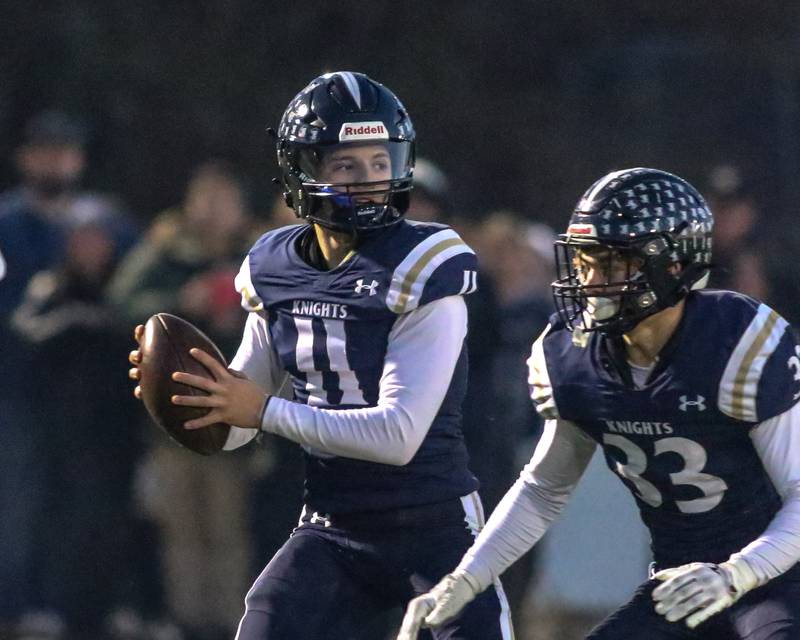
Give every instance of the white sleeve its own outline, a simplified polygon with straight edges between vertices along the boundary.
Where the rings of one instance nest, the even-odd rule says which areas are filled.
[[[300,404],[274,397],[270,398],[262,423],[263,430],[333,455],[395,465],[406,465],[415,455],[440,407],[451,381],[455,367],[462,350],[467,328],[467,314],[465,304],[461,296],[450,296],[432,302],[400,316],[390,331],[376,406],[360,409],[332,410]]]
[[[732,561],[743,557],[758,577],[759,584],[763,584],[788,570],[800,560],[800,402],[782,414],[764,421],[751,432],[752,441],[765,469],[782,499],[783,504],[761,536],[732,557]]]
[[[261,386],[271,395],[279,393],[287,375],[282,368],[277,355],[271,344],[266,320],[261,313],[257,312],[248,313],[241,343],[231,363],[229,368],[242,373]],[[233,426],[223,448],[229,450],[240,447],[254,439],[258,434],[258,429],[246,429]]]
[[[545,422],[544,431],[529,462],[522,471],[519,478],[499,503],[473,545],[467,552],[458,567],[475,577],[482,590],[488,587],[507,568],[531,548],[543,535],[551,523],[558,517],[590,461],[597,444],[573,423],[555,418]]]

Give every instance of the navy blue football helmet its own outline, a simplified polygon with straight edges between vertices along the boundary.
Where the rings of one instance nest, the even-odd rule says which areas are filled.
[[[552,287],[557,312],[570,330],[599,331],[617,336],[631,329],[645,318],[677,303],[691,290],[706,286],[711,264],[711,236],[713,217],[703,197],[684,179],[664,171],[646,168],[633,168],[610,173],[593,184],[580,199],[571,217],[566,234],[560,235],[555,247],[558,276]],[[596,274],[592,278],[586,277],[589,268]]]
[[[415,131],[405,107],[389,89],[358,72],[334,72],[317,77],[291,101],[282,118],[277,134],[277,155],[286,202],[298,216],[332,230],[358,234],[389,226],[401,220],[409,205],[409,192],[412,186],[415,151]],[[368,154],[367,166],[360,162]]]

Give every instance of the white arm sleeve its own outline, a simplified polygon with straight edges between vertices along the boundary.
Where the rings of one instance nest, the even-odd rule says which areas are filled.
[[[785,572],[800,560],[800,402],[786,412],[763,422],[751,431],[751,438],[764,467],[783,501],[783,505],[760,537],[732,556],[731,560],[744,559],[756,575],[759,584],[763,584]]]
[[[530,461],[523,470],[519,478],[500,502],[473,545],[467,552],[458,567],[474,577],[482,590],[488,587],[500,574],[534,545],[561,512],[592,457],[597,444],[570,421],[546,420],[543,434]]]
[[[270,398],[262,423],[263,430],[330,454],[393,465],[405,465],[412,459],[424,439],[449,387],[455,367],[462,350],[467,328],[466,305],[460,296],[451,296],[431,302],[399,317],[389,334],[377,406],[360,409],[332,410],[300,404],[274,397]]]
[[[229,368],[242,373],[265,389],[268,394],[273,395],[280,391],[287,374],[282,368],[277,355],[270,342],[266,319],[258,312],[250,312],[247,317],[242,340],[235,356],[230,364]],[[240,447],[254,439],[258,434],[258,429],[246,429],[232,426],[227,440],[223,448],[229,450]]]

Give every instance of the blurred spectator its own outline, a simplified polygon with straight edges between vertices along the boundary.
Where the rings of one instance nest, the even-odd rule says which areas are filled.
[[[424,158],[418,158],[415,163],[414,176],[414,188],[411,195],[412,201],[411,210],[413,219],[425,222],[445,222],[450,213],[449,188],[449,182],[447,177],[441,169],[432,162]]]
[[[490,213],[483,221],[476,241],[487,270],[494,280],[497,297],[501,306],[508,306],[524,300],[537,300],[548,316],[552,311],[550,284],[554,280],[553,245],[556,235],[550,227],[542,223],[533,223],[510,211],[501,210]]]
[[[249,457],[247,452],[205,459],[181,448],[148,426],[155,444],[139,473],[139,494],[146,511],[158,524],[161,536],[163,569],[168,612],[195,638],[222,638],[225,630],[235,625],[243,610],[242,594],[251,580],[251,541],[248,530],[249,479],[245,463]],[[241,178],[229,164],[214,159],[200,165],[190,178],[182,204],[159,215],[141,243],[131,251],[108,287],[110,298],[128,319],[131,329],[156,312],[171,312],[186,318],[207,332],[225,354],[234,352],[244,318],[232,281],[252,240],[252,223]]]
[[[745,182],[739,169],[731,165],[719,165],[711,171],[709,178],[708,200],[715,217],[713,241],[715,263],[719,268],[712,273],[711,285],[717,288],[731,289],[765,300],[769,298],[769,286],[764,265],[758,253],[758,229],[761,215],[755,199]]]
[[[78,202],[88,202],[88,196],[78,190],[86,162],[85,148],[86,130],[80,122],[59,111],[47,111],[31,119],[27,124],[14,158],[20,181],[18,186],[0,195],[0,251],[6,276],[0,284],[0,350],[6,370],[11,372],[0,386],[0,514],[0,538],[5,546],[0,561],[0,620],[13,621],[24,611],[41,605],[41,590],[36,586],[42,555],[34,552],[33,546],[36,518],[43,512],[46,486],[46,465],[42,464],[51,448],[48,415],[42,413],[43,399],[42,372],[32,366],[29,341],[19,339],[9,328],[9,319],[21,300],[34,273],[60,266],[64,260],[68,223]],[[120,223],[120,234],[132,235],[131,226]],[[122,220],[117,212],[107,212],[109,217]]]
[[[712,271],[710,286],[735,290],[762,300],[775,309],[793,325],[796,331],[800,328],[800,279],[795,269],[787,269],[797,251],[798,236],[792,227],[779,233],[774,219],[764,218],[751,185],[738,168],[731,165],[721,165],[714,168],[709,174],[708,203],[716,218],[713,232],[714,261],[718,268]]]
[[[296,215],[293,209],[287,205],[282,193],[278,193],[273,199],[271,209],[267,214],[265,224],[260,230],[261,233],[277,228],[288,225],[301,223],[301,221]]]
[[[550,284],[553,279],[552,248],[554,232],[545,225],[531,223],[510,210],[490,213],[478,228],[472,241],[486,274],[493,281],[497,307],[495,322],[497,336],[491,350],[490,384],[494,385],[495,402],[502,408],[503,430],[492,430],[490,438],[479,446],[489,448],[496,470],[490,485],[493,501],[503,496],[504,488],[512,484],[525,461],[525,451],[519,452],[521,441],[532,445],[532,438],[538,437],[539,421],[528,396],[526,362],[532,344],[544,328],[552,311]],[[548,250],[541,252],[534,247],[546,245]],[[541,235],[538,246],[531,242]]]
[[[0,286],[0,314],[6,316],[17,306],[30,279],[37,272],[59,263],[63,255],[63,221],[78,196],[78,186],[86,164],[85,146],[86,132],[81,123],[60,112],[47,111],[31,119],[25,129],[23,142],[16,152],[15,163],[21,181],[19,186],[0,195],[0,244],[9,266],[7,277]]]
[[[552,245],[555,233],[546,225],[530,222],[510,211],[497,211],[489,215],[477,229],[472,241],[486,272],[495,284],[498,309],[496,316],[497,341],[493,346],[489,379],[501,419],[479,444],[487,459],[493,460],[494,467],[489,488],[491,500],[497,501],[515,480],[538,439],[540,422],[528,394],[526,361],[533,343],[546,325],[552,309],[550,286],[553,276]],[[502,580],[516,621],[521,624],[524,598],[533,568],[531,561],[522,561],[511,567]]]
[[[47,446],[34,463],[44,474],[43,495],[32,535],[39,563],[37,614],[29,612],[20,623],[28,634],[43,624],[53,630],[62,626],[83,638],[101,635],[105,615],[121,602],[129,600],[134,579],[130,555],[134,525],[130,518],[131,477],[139,446],[134,427],[140,410],[130,394],[126,378],[119,373],[119,362],[127,353],[126,330],[103,301],[102,290],[112,269],[117,249],[112,231],[90,219],[65,231],[64,261],[56,267],[35,274],[11,320],[17,339],[27,345],[37,391],[31,414],[46,433]]]

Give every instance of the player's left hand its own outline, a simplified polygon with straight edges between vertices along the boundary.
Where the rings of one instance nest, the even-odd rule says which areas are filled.
[[[211,408],[209,413],[201,418],[190,420],[183,425],[187,429],[204,428],[216,423],[225,423],[244,428],[260,429],[261,425],[261,417],[268,396],[264,390],[241,373],[226,368],[211,356],[200,349],[192,348],[189,353],[212,373],[214,380],[183,372],[172,373],[173,380],[203,390],[209,395],[176,395],[172,397],[172,403],[179,405]]]
[[[439,626],[459,614],[464,607],[475,598],[479,591],[474,578],[464,570],[457,570],[447,575],[428,592],[412,600],[408,606],[402,622],[401,628],[396,640],[416,640],[420,629]]]
[[[693,563],[659,571],[653,577],[664,582],[652,592],[652,597],[656,601],[655,610],[671,622],[684,619],[687,626],[692,629],[719,612],[730,606],[756,585],[757,579],[745,561],[741,560],[737,563],[727,562],[718,565],[710,563]]]

